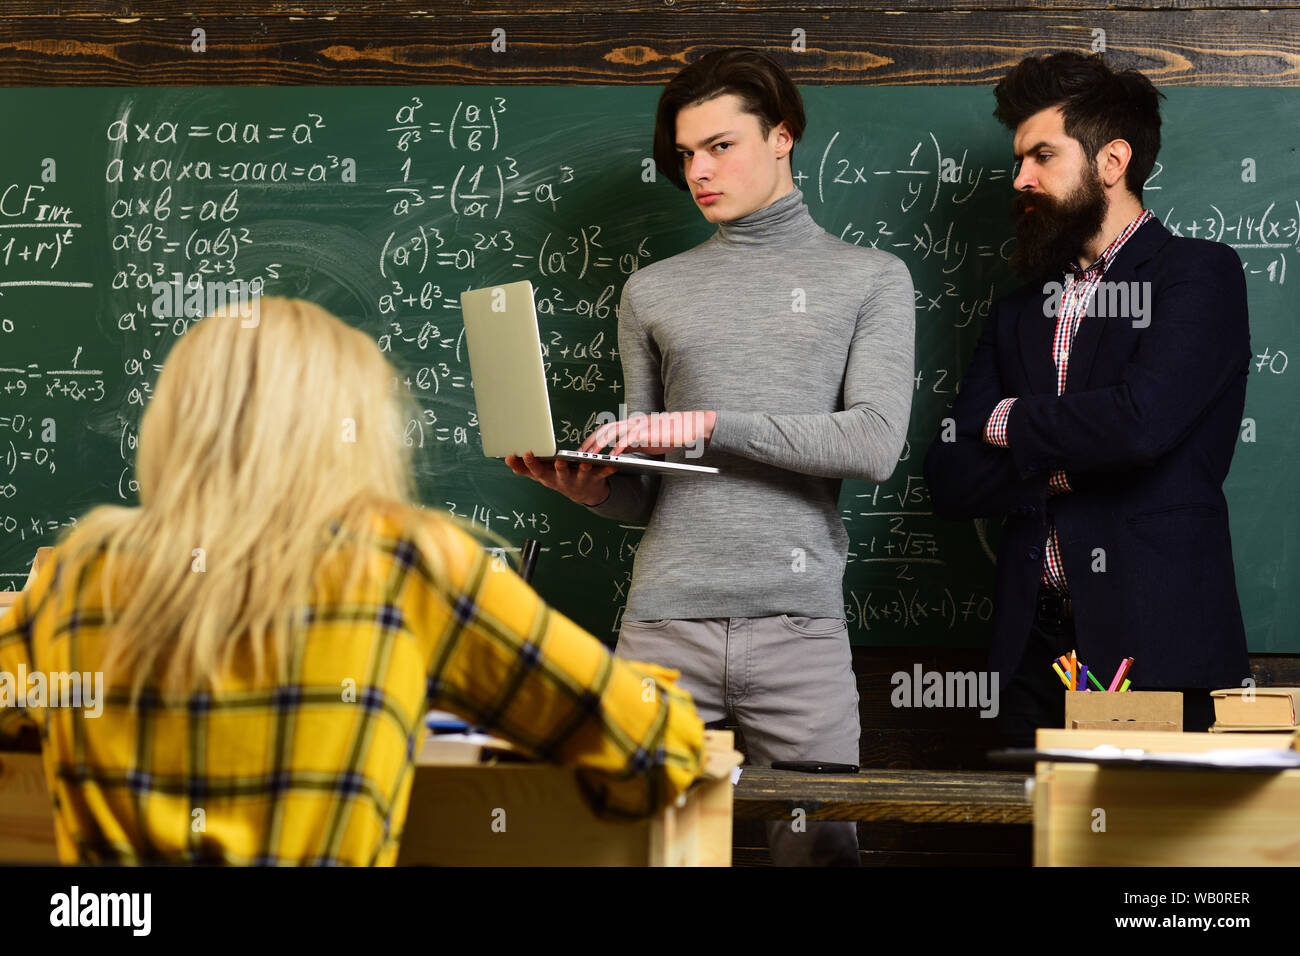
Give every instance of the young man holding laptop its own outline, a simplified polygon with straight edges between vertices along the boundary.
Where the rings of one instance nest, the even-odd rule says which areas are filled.
[[[913,388],[914,289],[904,263],[889,253],[841,242],[816,225],[793,182],[790,156],[806,125],[799,92],[778,64],[756,50],[728,49],[708,54],[673,78],[659,100],[654,146],[657,168],[680,188],[690,190],[702,214],[719,229],[707,242],[632,274],[623,288],[618,321],[628,418],[597,428],[580,451],[633,451],[720,469],[720,474],[622,474],[614,467],[508,456],[509,465],[610,519],[648,524],[638,551],[616,654],[677,669],[706,723],[732,716],[741,730],[751,764],[816,760],[857,765],[859,752],[858,698],[841,591],[848,541],[837,503],[842,479],[887,480],[903,447]],[[856,823],[777,821],[767,827],[776,864],[858,864]]]

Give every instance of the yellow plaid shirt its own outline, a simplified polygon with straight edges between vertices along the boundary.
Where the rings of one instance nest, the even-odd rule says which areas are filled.
[[[149,686],[133,708],[125,684],[104,687],[101,714],[23,692],[0,697],[0,735],[25,718],[39,727],[61,861],[72,863],[215,863],[281,865],[391,865],[396,860],[428,709],[448,710],[541,758],[575,768],[581,788],[596,815],[609,819],[640,819],[671,803],[704,769],[703,727],[688,693],[676,686],[677,671],[614,658],[598,640],[546,605],[525,582],[460,529],[447,526],[448,582],[438,588],[424,560],[395,517],[376,516],[382,537],[369,562],[373,573],[351,593],[342,594],[342,574],[323,567],[305,636],[293,649],[289,684],[254,680],[247,660],[237,664],[219,693],[195,692],[168,698]],[[42,674],[47,679],[99,670],[105,643],[100,588],[102,557],[91,561],[75,583],[60,578],[60,550],[56,549],[34,582],[0,622],[0,680]]]

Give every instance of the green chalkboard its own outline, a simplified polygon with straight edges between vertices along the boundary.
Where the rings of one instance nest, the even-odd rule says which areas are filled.
[[[713,231],[682,193],[647,174],[656,87],[191,88],[3,90],[0,95],[7,146],[0,158],[0,573],[0,587],[20,586],[34,551],[95,503],[135,501],[131,469],[139,417],[160,363],[186,322],[153,318],[150,285],[158,276],[265,282],[265,292],[311,298],[375,337],[418,399],[424,417],[410,423],[424,503],[465,515],[515,542],[535,536],[544,547],[533,583],[558,608],[607,641],[616,634],[640,530],[601,519],[481,456],[458,305],[463,288],[527,278],[535,284],[558,438],[572,446],[622,400],[616,337],[618,294],[631,271],[704,241]],[[880,485],[845,482],[840,505],[851,536],[844,605],[855,643],[979,645],[989,640],[997,522],[945,523],[932,517],[920,460],[955,391],[991,301],[1016,283],[1006,264],[1012,176],[1009,135],[991,120],[991,91],[964,87],[804,88],[810,126],[794,154],[795,177],[817,222],[850,243],[879,245],[908,262],[917,290],[917,366],[909,443],[892,479]],[[1239,585],[1252,651],[1300,651],[1300,529],[1289,470],[1300,460],[1296,373],[1286,368],[1295,344],[1300,240],[1300,102],[1286,89],[1171,88],[1165,110],[1165,145],[1146,202],[1172,230],[1232,243],[1247,265],[1254,353],[1243,434],[1228,484]]]

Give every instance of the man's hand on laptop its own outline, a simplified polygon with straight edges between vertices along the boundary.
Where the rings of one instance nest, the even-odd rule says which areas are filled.
[[[548,487],[585,506],[597,505],[606,500],[610,492],[607,477],[618,470],[612,466],[595,467],[585,462],[574,467],[562,459],[539,461],[530,451],[521,456],[507,454],[505,461],[516,474],[528,476]]]
[[[683,447],[692,449],[698,457],[713,432],[718,412],[698,410],[663,412],[633,415],[626,419],[606,424],[596,429],[577,449],[582,452],[600,452],[606,445],[613,446],[609,454],[616,456],[629,449],[648,455],[660,455]]]

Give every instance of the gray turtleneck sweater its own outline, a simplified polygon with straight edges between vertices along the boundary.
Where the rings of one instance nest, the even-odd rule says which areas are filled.
[[[892,473],[904,443],[913,389],[914,294],[908,269],[894,254],[842,242],[816,225],[797,188],[766,207],[720,226],[707,242],[633,273],[624,285],[617,318],[627,412],[716,410],[716,426],[702,456],[687,459],[684,449],[665,455],[666,460],[718,466],[721,475],[610,476],[610,497],[590,510],[599,516],[647,526],[637,553],[624,617],[635,620],[775,615],[844,618],[842,584],[848,541],[837,502],[844,477],[883,483]]]

